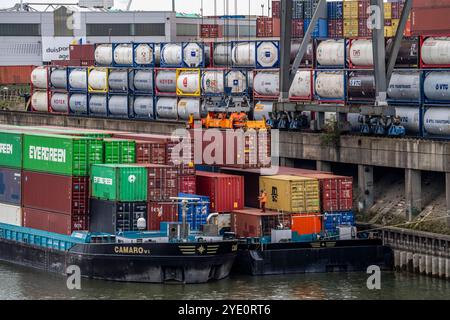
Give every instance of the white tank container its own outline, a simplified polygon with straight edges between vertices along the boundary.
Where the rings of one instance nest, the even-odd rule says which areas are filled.
[[[245,73],[240,71],[234,70],[235,71],[231,71],[226,74],[226,83],[227,87],[231,88],[231,93],[236,94],[241,94],[248,90],[249,86],[250,78],[252,78],[253,77],[248,77]]]
[[[181,65],[182,61],[182,45],[177,43],[168,43],[163,46],[161,50],[161,63],[172,66],[177,66]]]
[[[178,103],[177,98],[162,97],[157,100],[156,107],[157,116],[158,118],[167,119],[177,119],[178,115]]]
[[[419,100],[420,96],[420,73],[415,71],[407,72],[393,72],[389,86],[387,94],[390,99],[399,100]]]
[[[113,70],[109,73],[108,77],[108,81],[110,90],[115,90],[126,91],[132,86],[133,82],[132,75],[126,70]]]
[[[47,92],[43,91],[37,91],[33,93],[31,100],[31,104],[33,108],[35,111],[44,112],[48,112],[48,97]]]
[[[269,120],[269,113],[273,112],[274,108],[274,103],[269,101],[260,101],[256,103],[255,102],[254,111],[254,116],[255,120],[262,120],[264,115],[267,121],[268,118]]]
[[[131,44],[121,44],[117,46],[116,47],[114,51],[114,61],[116,64],[123,65],[127,65],[131,66],[133,63],[133,49]]]
[[[298,70],[295,76],[289,92],[289,98],[301,98],[305,99],[312,98],[312,72],[309,70]]]
[[[264,96],[279,96],[279,72],[265,71],[260,71],[255,74],[253,81],[253,88],[255,92],[259,95]]]
[[[231,59],[231,52],[232,52],[230,44],[217,44],[214,49],[213,57],[214,61],[214,64],[218,66],[224,66],[231,65],[232,60]]]
[[[135,47],[135,63],[142,65],[152,65],[154,62],[154,51],[152,47],[148,44],[140,44]]]
[[[105,115],[107,114],[107,104],[108,100],[106,95],[91,95],[89,99],[89,110],[91,113]]]
[[[154,102],[153,97],[143,96],[139,96],[135,98],[133,106],[134,112],[138,117],[146,117],[153,118],[154,111],[153,110],[154,106]]]
[[[423,90],[426,97],[431,100],[442,101],[450,101],[450,72],[446,71],[447,72],[431,72],[426,75],[424,82],[424,86]]]
[[[181,91],[184,94],[194,94],[199,91],[200,87],[200,84],[199,73],[195,71],[185,71],[179,73],[177,81],[177,89]]]
[[[135,73],[133,83],[134,81],[134,86],[135,90],[138,90],[144,92],[152,93],[153,91],[153,71],[151,70],[140,70]]]
[[[94,90],[106,90],[108,86],[108,79],[107,70],[105,69],[92,69],[89,74],[88,82],[90,87]]]
[[[72,89],[85,90],[87,90],[87,73],[86,69],[75,69],[70,72],[69,77],[69,84]]]
[[[130,103],[130,98],[126,95],[114,95],[109,97],[108,107],[111,114],[115,116],[128,116],[129,112],[128,111],[128,107]],[[130,109],[132,109],[132,106],[130,106]]]
[[[419,133],[420,129],[420,111],[418,107],[397,107],[395,108],[396,112],[396,116],[400,117],[401,121],[401,123],[409,134],[414,134]]]
[[[174,70],[164,70],[158,72],[155,79],[155,85],[156,89],[160,92],[169,93],[175,93],[176,91],[176,71]]]
[[[220,70],[215,70],[217,71],[203,71],[202,74],[201,84],[202,92],[205,94],[223,94],[224,92],[224,71]]]
[[[366,39],[358,39],[353,41],[352,41],[349,52],[349,58],[354,66],[360,66],[367,67],[373,65],[373,57],[372,40]]]
[[[101,45],[98,45],[95,50],[95,62],[100,65],[111,65],[113,61],[113,54],[112,45],[110,44],[105,44]]]
[[[279,61],[279,50],[277,46],[274,42],[268,41],[266,42],[261,42],[256,49],[257,61],[260,67],[265,68],[269,68],[276,67]]]
[[[315,81],[315,91],[318,96],[322,98],[329,99],[343,99],[345,90],[344,79],[343,72],[318,72]]]
[[[240,43],[236,43],[232,49],[232,61],[235,66],[254,66],[255,64],[255,59],[256,43],[254,42],[244,42]]]
[[[53,87],[59,89],[67,89],[67,73],[66,69],[54,69],[51,73],[50,77],[50,81]]]
[[[69,103],[69,107],[72,113],[79,113],[86,114],[87,112],[88,106],[87,95],[83,94],[73,94],[70,96]]]
[[[426,64],[450,64],[450,38],[444,37],[440,37],[436,38],[430,37],[425,40],[422,46],[421,51],[421,55],[422,61]]]
[[[194,68],[203,66],[204,60],[204,56],[203,49],[199,44],[195,43],[189,43],[184,45],[183,52],[183,56],[184,62],[188,67],[192,67]]]
[[[344,39],[334,40],[330,39],[330,40],[321,41],[318,46],[316,51],[316,55],[317,63],[323,66],[340,66],[345,65],[345,52],[346,48]]]
[[[438,107],[434,108],[430,108],[425,112],[424,119],[424,123],[425,129],[429,134],[450,137],[450,109],[447,107]]]
[[[161,58],[161,46],[160,44],[156,44],[155,47],[155,64],[156,66],[160,66]]]
[[[47,89],[48,83],[48,75],[47,68],[45,67],[37,67],[32,71],[31,76],[31,82],[35,88],[43,89]]]
[[[179,100],[178,105],[178,115],[180,120],[188,120],[190,115],[192,114],[196,120],[202,119],[201,118],[201,103],[200,99],[190,98],[183,98]]]
[[[55,112],[63,113],[67,113],[69,109],[69,95],[66,93],[54,93],[50,99],[50,103],[51,109]]]

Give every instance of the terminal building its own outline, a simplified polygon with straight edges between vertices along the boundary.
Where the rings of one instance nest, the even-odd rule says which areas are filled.
[[[225,41],[252,39],[256,38],[256,17],[227,18],[219,17],[202,17],[196,14],[184,14],[173,11],[129,11],[115,10],[111,0],[104,1],[82,1],[76,4],[63,6],[59,5],[45,4],[38,5],[20,4],[8,9],[0,9],[0,66],[29,65],[39,65],[55,60],[64,60],[69,58],[69,44],[74,43],[107,43],[152,42],[156,43],[167,42],[198,41]],[[205,39],[200,37],[200,29],[202,24],[218,24],[220,31],[217,37]],[[91,7],[85,7],[85,2],[90,3]],[[93,3],[101,3],[93,7]]]

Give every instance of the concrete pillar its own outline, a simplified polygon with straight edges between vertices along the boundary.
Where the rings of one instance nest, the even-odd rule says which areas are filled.
[[[316,161],[316,170],[321,171],[328,172],[332,172],[331,167],[331,163],[326,161]]]
[[[426,275],[431,275],[432,273],[432,256],[428,255],[425,256],[426,266],[426,270],[425,268]]]
[[[445,266],[446,264],[445,270],[446,268],[445,275],[446,279],[450,279],[450,259],[446,259]]]
[[[288,158],[280,158],[280,166],[289,167],[294,168],[295,166],[295,164],[294,159]]]
[[[403,251],[401,251],[400,254],[400,268],[403,272],[404,271],[407,269],[407,252]]]
[[[421,192],[422,194],[421,185],[421,171],[417,170],[409,169],[405,169],[405,184],[406,206],[406,218],[410,221],[421,212],[423,208],[422,205]]]
[[[419,258],[419,272],[420,274],[424,274],[426,271],[426,262],[425,255],[420,255]]]
[[[439,277],[439,258],[437,257],[433,257],[432,260],[432,276],[435,277]]]
[[[450,228],[450,172],[448,172],[444,175],[446,175],[446,196],[447,214],[448,218],[447,219],[447,226],[449,226]]]
[[[406,257],[406,271],[412,273],[414,271],[413,262],[413,253],[411,252],[407,252]]]
[[[316,112],[316,118],[318,129],[321,130],[324,128],[325,124],[325,113],[323,112]]]
[[[394,250],[394,269],[398,271],[399,269],[400,271],[400,252],[398,250]]]
[[[418,254],[414,254],[413,257],[413,268],[412,272],[417,273],[421,272],[419,270],[419,268],[420,256]]]
[[[442,257],[439,257],[439,277],[444,278],[445,278],[446,273],[446,269],[445,271],[446,264],[445,266],[446,259]]]
[[[373,166],[358,165],[358,184],[360,195],[359,203],[358,203],[360,211],[366,211],[372,207],[374,203],[374,187],[373,170]]]

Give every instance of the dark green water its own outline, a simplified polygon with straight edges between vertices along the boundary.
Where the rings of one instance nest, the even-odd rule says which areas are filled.
[[[199,285],[172,285],[132,284],[101,281],[95,281],[83,279],[81,284],[82,290],[67,290],[65,277],[0,262],[0,299],[186,299],[190,300],[207,299],[274,299],[278,300],[339,299],[450,299],[450,281],[441,280],[422,276],[397,273],[383,273],[381,279],[381,290],[370,291],[366,288],[367,275],[363,273],[335,274],[317,274],[259,277],[235,276],[221,281]]]

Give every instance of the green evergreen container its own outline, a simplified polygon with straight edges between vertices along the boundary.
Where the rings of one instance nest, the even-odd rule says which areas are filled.
[[[91,169],[91,197],[103,200],[128,202],[141,201],[147,201],[148,177],[147,169],[144,167],[136,165],[122,164],[106,164],[102,165],[93,165]]]
[[[94,139],[83,137],[79,137],[48,134],[31,134],[25,133],[23,139],[23,168],[26,170],[73,176],[89,176],[89,157],[97,158],[102,156],[95,153],[98,151],[90,153],[90,144]]]
[[[23,133],[16,131],[2,130],[0,133],[0,166],[5,167],[21,169],[22,167],[22,152]]]
[[[99,138],[97,138],[89,140],[89,149],[88,154],[89,152],[89,157],[88,161],[89,165],[98,164],[103,164],[104,162],[104,144],[103,140]]]
[[[136,163],[136,144],[134,140],[114,139],[104,139],[105,161],[106,164],[131,164]]]

